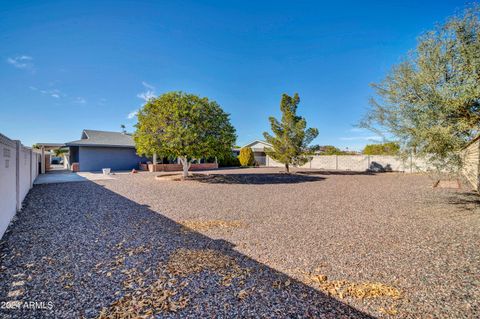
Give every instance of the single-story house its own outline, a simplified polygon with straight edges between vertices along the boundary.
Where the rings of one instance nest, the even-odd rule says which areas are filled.
[[[110,168],[113,170],[130,170],[134,168],[138,168],[140,162],[145,162],[146,158],[137,155],[133,138],[131,134],[123,132],[115,132],[92,130],[83,130],[80,140],[69,142],[64,144],[69,148],[70,158],[69,156],[70,165],[74,165],[74,163],[78,163],[79,171],[98,171],[104,168]]]
[[[234,148],[233,151],[234,155],[238,156],[240,152],[240,149],[243,148],[248,147],[252,149],[255,159],[255,160],[258,164],[259,165],[263,166],[267,165],[267,157],[265,152],[265,148],[270,148],[273,146],[272,145],[264,141],[259,140],[255,140],[239,148]]]

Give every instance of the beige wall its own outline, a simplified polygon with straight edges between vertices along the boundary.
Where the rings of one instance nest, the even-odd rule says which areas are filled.
[[[470,143],[462,152],[462,156],[463,162],[462,172],[465,177],[475,190],[479,191],[480,187],[480,175],[479,177],[480,169],[480,138],[477,138]]]
[[[316,155],[311,157],[311,160],[300,168],[306,168],[332,170],[364,171],[368,169],[372,162],[376,162],[385,167],[388,165],[394,171],[398,171],[410,173],[424,171],[426,168],[426,162],[419,158],[409,158],[405,161],[395,156],[369,155]],[[284,167],[284,165],[275,161],[271,158],[267,156],[267,166],[276,167]]]
[[[38,163],[40,160],[40,154],[30,148],[21,145],[20,141],[14,141],[5,136],[0,133],[0,237],[3,235],[11,220],[17,211],[21,209],[21,204],[23,200],[32,186],[34,180],[38,174]]]

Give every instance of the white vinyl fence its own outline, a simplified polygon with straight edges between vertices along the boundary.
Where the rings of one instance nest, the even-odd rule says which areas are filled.
[[[36,151],[30,148],[23,146],[19,140],[12,140],[0,133],[0,237],[3,235],[8,225],[16,212],[21,209],[22,202],[26,195],[33,185],[33,182],[39,173],[40,154]]]
[[[322,169],[327,170],[362,171],[365,171],[377,164],[389,171],[397,171],[410,173],[422,171],[426,169],[426,164],[424,160],[412,156],[404,160],[394,156],[372,155],[316,155],[310,157],[310,160],[300,168]],[[284,165],[275,161],[267,155],[266,166],[275,167],[283,167]]]

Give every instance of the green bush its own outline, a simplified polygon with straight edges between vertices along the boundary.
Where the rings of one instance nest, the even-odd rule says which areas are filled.
[[[238,158],[233,154],[229,154],[229,155],[224,157],[224,158],[218,160],[218,163],[219,167],[231,167],[240,166],[240,162]]]
[[[370,144],[366,145],[363,151],[363,154],[368,155],[398,155],[400,148],[399,144],[394,142],[388,142],[390,143],[376,144]]]
[[[241,166],[252,166],[254,165],[255,161],[254,155],[252,149],[248,147],[247,147],[240,149],[240,154],[238,158],[240,162]]]

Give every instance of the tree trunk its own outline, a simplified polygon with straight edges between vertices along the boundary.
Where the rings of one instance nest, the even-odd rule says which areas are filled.
[[[156,172],[157,156],[157,155],[155,152],[153,155],[153,161],[152,159],[153,165],[153,171]]]
[[[189,177],[188,176],[188,172],[191,163],[188,161],[187,157],[181,157],[179,158],[183,168],[183,178]]]
[[[286,173],[289,173],[289,164],[287,164],[289,163],[285,164],[285,167]]]

